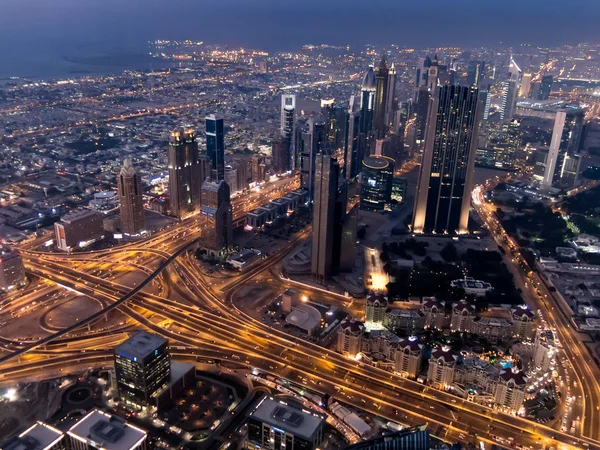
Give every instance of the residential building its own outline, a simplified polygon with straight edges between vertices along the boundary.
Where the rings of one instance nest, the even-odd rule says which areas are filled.
[[[413,379],[417,378],[421,369],[423,344],[419,343],[418,338],[413,336],[401,340],[393,345],[393,350],[391,353],[390,357],[394,362],[394,368],[395,372],[399,373],[403,376]]]
[[[454,373],[459,355],[448,347],[438,347],[433,348],[429,362],[427,380],[428,384],[440,389],[446,389],[451,386],[454,380]]]
[[[513,323],[513,336],[525,340],[533,340],[535,336],[535,313],[525,305],[521,305],[511,310],[511,315]]]
[[[469,303],[465,300],[460,301],[452,305],[452,310],[450,327],[452,331],[465,332],[470,332],[471,330],[473,321],[475,317],[475,306]]]
[[[412,335],[424,329],[425,317],[420,311],[408,309],[391,309],[385,313],[383,324],[390,330],[401,330],[407,334]]]
[[[387,307],[387,303],[386,298],[379,294],[372,294],[367,297],[365,305],[365,323],[383,323]]]
[[[422,303],[421,311],[425,317],[424,326],[426,328],[434,329],[438,330],[442,330],[445,325],[446,318],[445,309],[445,303],[436,300],[435,297],[429,297],[423,299],[423,305]]]
[[[363,323],[356,319],[349,320],[347,319],[342,322],[338,330],[337,343],[337,351],[346,356],[354,357],[361,352],[362,346],[363,335],[365,331],[365,327]]]

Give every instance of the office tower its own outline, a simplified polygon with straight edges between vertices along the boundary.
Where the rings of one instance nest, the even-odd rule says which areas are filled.
[[[531,86],[533,75],[530,73],[525,73],[522,78],[521,83],[521,85],[519,91],[519,98],[528,98],[530,95],[531,90]]]
[[[469,62],[467,68],[467,86],[473,86],[478,87],[480,82],[484,79],[485,75],[485,61],[480,61],[473,60]]]
[[[427,86],[422,86],[419,90],[417,96],[415,130],[415,142],[417,147],[421,148],[425,141],[425,135],[430,101],[431,94],[429,91]]]
[[[345,158],[346,141],[347,133],[347,108],[341,105],[331,105],[326,108],[327,123],[326,128],[327,140],[332,151],[332,155],[341,159]]]
[[[138,233],[144,229],[144,214],[141,181],[134,168],[130,159],[126,158],[120,171],[117,178],[117,188],[119,200],[120,220],[120,228],[123,233],[132,235]]]
[[[483,106],[483,111],[482,120],[488,120],[489,116],[489,113],[491,105],[491,85],[485,82],[481,87],[479,91],[480,100]]]
[[[198,158],[199,170],[198,168],[200,185],[208,178],[212,178],[212,163],[210,157],[206,154],[200,154]]]
[[[259,182],[264,182],[266,177],[266,170],[265,157],[260,154],[256,154],[252,156],[252,181],[256,183]]]
[[[347,446],[345,450],[430,450],[430,435],[425,425],[421,426],[417,426],[386,434],[366,440]]]
[[[321,444],[323,440],[323,428],[326,420],[325,416],[300,406],[295,403],[264,395],[248,415],[247,423],[248,429],[246,449],[251,450],[316,450]]]
[[[372,134],[375,103],[376,83],[375,74],[372,67],[369,68],[365,75],[361,86],[360,117],[360,132],[365,134],[366,136],[370,136]]]
[[[232,209],[230,201],[230,189],[226,182],[222,181],[205,181],[202,187],[202,202],[201,211],[202,237],[202,247],[214,254],[218,254],[232,247],[233,243],[232,232]]]
[[[338,186],[339,166],[336,160],[324,153],[318,153],[315,158],[315,171],[312,240],[312,275],[317,281],[324,282],[331,277],[334,263],[333,259],[334,233],[340,231],[335,229],[335,211]]]
[[[83,248],[88,246],[104,237],[103,221],[102,214],[98,212],[89,210],[75,210],[62,217],[60,221],[54,224],[56,244],[57,248],[64,251],[70,251],[78,247]]]
[[[584,121],[584,111],[579,108],[573,108],[569,107],[558,110],[555,117],[551,141],[546,161],[542,185],[569,188],[575,186],[578,181],[580,170],[581,158],[580,151]]]
[[[76,422],[67,432],[70,442],[69,449],[74,450],[145,450],[150,448],[147,444],[147,432],[117,416],[105,412],[95,407],[83,417]]]
[[[198,146],[193,130],[189,129],[182,129],[171,133],[167,155],[169,171],[169,193],[172,215],[180,219],[182,219],[198,211],[200,204],[200,193],[201,181],[199,172],[198,155]]]
[[[16,250],[11,249],[5,245],[0,251],[0,289],[5,291],[10,290],[25,284],[26,278],[24,267],[21,254]]]
[[[521,70],[514,60],[511,55],[509,66],[509,76],[508,80],[504,82],[503,87],[502,99],[500,111],[500,118],[505,124],[511,121],[515,111],[521,79]]]
[[[552,89],[553,83],[553,75],[544,75],[541,80],[537,96],[537,100],[548,100]]]
[[[343,227],[345,222],[347,207],[348,186],[345,179],[342,178],[341,173],[341,169],[338,163],[338,184],[335,196],[333,227],[334,231],[333,235],[332,256],[331,275],[339,275],[340,271],[340,263],[342,255],[343,235]]]
[[[295,111],[296,96],[292,94],[283,94],[281,97],[281,109],[280,128],[281,136],[287,141],[287,163],[286,161],[284,172],[288,170],[292,170],[294,166],[294,157],[293,153],[294,147]]]
[[[167,339],[157,335],[141,330],[121,344],[114,348],[114,358],[116,381],[118,391],[121,402],[131,409],[147,409],[154,405],[156,394],[169,383],[171,377],[170,358],[169,348]]]
[[[233,163],[236,170],[237,176],[237,182],[238,190],[242,191],[248,188],[249,173],[247,161],[241,160],[237,160]],[[250,163],[250,173],[251,171],[251,161]]]
[[[360,202],[360,209],[371,211],[383,211],[391,199],[391,193],[393,178],[393,174],[394,160],[388,157],[372,155],[365,158],[362,163],[363,166],[361,179]]]
[[[237,169],[230,166],[225,167],[224,179],[225,183],[229,186],[231,195],[239,191],[237,180],[238,179],[237,174]]]
[[[309,203],[314,198],[315,186],[315,160],[316,156],[320,151],[330,156],[331,150],[327,137],[326,119],[321,116],[316,118],[310,118],[308,122],[308,129],[302,134],[301,155],[301,187],[307,190],[309,195]]]
[[[478,100],[478,92],[477,88],[446,85],[439,89],[438,94],[431,99],[424,152],[417,190],[413,218],[413,232],[422,233],[466,233],[467,229],[478,131],[480,106]]]
[[[211,158],[213,175],[212,179],[219,181],[224,179],[224,167],[225,163],[224,158],[224,121],[223,117],[214,114],[206,117],[206,137],[207,155]]]
[[[428,77],[429,69],[431,65],[432,61],[428,55],[425,56],[427,57],[419,59],[419,63],[416,67],[416,71],[415,86],[414,96],[413,100],[418,101],[418,94],[421,87],[426,87],[428,84]]]
[[[37,422],[18,435],[13,437],[2,443],[0,441],[0,450],[65,450],[67,447],[64,437],[65,437],[63,432],[41,421]]]
[[[385,136],[386,128],[386,124],[385,120],[386,114],[386,103],[388,99],[388,81],[389,71],[386,60],[385,55],[383,55],[378,68],[375,74],[375,97],[373,123],[373,131],[376,138],[382,138]]]
[[[356,204],[345,216],[343,219],[341,231],[341,243],[339,269],[339,272],[343,273],[352,272],[356,259],[356,248],[359,208]]]
[[[347,113],[347,129],[345,147],[345,168],[344,175],[346,179],[351,179],[357,176],[357,175],[360,170],[361,146],[359,145],[360,141],[360,123],[361,117],[358,103],[355,96],[351,96]]]
[[[396,87],[396,79],[397,73],[393,62],[388,72],[387,87],[387,96],[385,104],[385,124],[386,130],[392,129],[394,118],[394,107]]]
[[[281,174],[285,173],[288,169],[289,155],[289,149],[288,140],[284,137],[280,137],[274,141],[271,145],[272,149],[272,167],[275,174]]]

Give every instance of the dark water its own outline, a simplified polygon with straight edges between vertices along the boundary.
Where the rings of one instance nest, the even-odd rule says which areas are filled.
[[[598,40],[597,19],[600,15],[600,0],[570,0],[567,7],[563,0],[477,0],[410,2],[391,0],[84,0],[0,0],[0,77],[17,76],[50,77],[65,75],[78,71],[94,72],[115,70],[115,65],[74,63],[69,61],[112,55],[138,57],[147,51],[147,42],[157,39],[191,40],[276,51],[298,49],[302,44],[381,45],[397,44],[402,47],[449,46],[453,45],[477,47],[500,43],[517,47],[523,43],[554,45]],[[130,65],[148,64],[137,61]]]

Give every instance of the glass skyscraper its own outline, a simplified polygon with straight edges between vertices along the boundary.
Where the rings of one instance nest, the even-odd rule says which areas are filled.
[[[213,175],[212,176],[214,180],[219,181],[224,180],[224,121],[223,117],[214,114],[206,117],[206,135],[207,155],[211,158]]]
[[[413,219],[413,231],[419,233],[466,233],[467,229],[477,141],[477,132],[479,121],[479,97],[477,88],[452,85],[443,85],[430,101],[429,115],[425,140],[425,147],[417,191]]]

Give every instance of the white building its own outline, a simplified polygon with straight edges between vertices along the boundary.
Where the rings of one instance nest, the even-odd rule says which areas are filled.
[[[500,374],[495,393],[495,404],[497,408],[513,412],[518,412],[522,405],[524,400],[527,383],[527,378],[524,373],[515,369],[502,371]]]
[[[446,318],[445,311],[445,303],[436,300],[435,297],[428,297],[424,299],[423,304],[421,310],[425,317],[424,327],[432,329],[440,330],[444,327]]]
[[[354,357],[361,352],[362,341],[365,328],[364,324],[360,321],[356,319],[342,321],[338,330],[337,345],[337,351],[346,356]]]
[[[452,305],[452,309],[451,322],[450,327],[452,331],[465,332],[470,332],[473,321],[475,317],[475,306],[469,303],[465,300],[460,301]]]
[[[526,340],[532,340],[535,335],[535,313],[525,305],[522,305],[512,310],[511,314],[513,322],[513,336]]]
[[[458,279],[451,282],[451,287],[462,288],[465,292],[465,294],[478,296],[479,297],[483,297],[492,290],[491,284],[480,280],[475,280],[471,277],[466,277],[463,279]]]
[[[424,329],[425,317],[420,311],[405,309],[392,309],[385,313],[384,322],[384,326],[391,330],[401,330],[410,335],[412,335]]]
[[[444,347],[436,347],[432,352],[429,362],[427,377],[427,382],[434,387],[440,389],[446,389],[452,385],[454,381],[454,373],[456,366],[458,354],[445,345]]]
[[[418,338],[414,337],[409,337],[411,338],[403,339],[392,346],[391,356],[394,362],[394,368],[395,372],[399,373],[403,376],[414,379],[418,377],[421,367],[423,344],[419,343]]]
[[[386,298],[379,294],[373,294],[368,297],[365,304],[365,322],[370,323],[382,323],[384,320],[387,307],[387,303]]]

